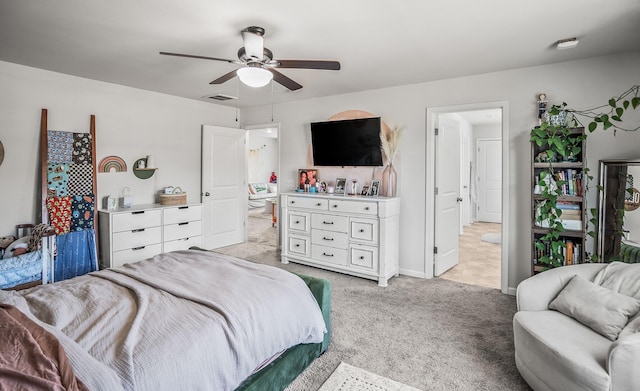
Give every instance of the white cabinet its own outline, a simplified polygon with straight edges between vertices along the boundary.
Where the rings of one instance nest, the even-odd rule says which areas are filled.
[[[399,198],[327,195],[308,193],[289,193],[281,195],[281,215],[286,219],[282,225],[282,263],[294,262],[376,280],[380,286],[387,286],[388,279],[399,273]]]
[[[113,211],[99,210],[99,228],[100,268],[116,267],[148,258],[160,253],[186,249],[201,245],[202,225],[201,221],[202,212],[200,204],[173,206],[165,206],[154,204],[119,209]]]

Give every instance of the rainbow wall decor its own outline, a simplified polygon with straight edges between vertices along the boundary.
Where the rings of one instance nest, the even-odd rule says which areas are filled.
[[[117,156],[107,156],[100,161],[98,169],[98,172],[102,173],[117,172],[127,172],[127,165],[123,159]]]

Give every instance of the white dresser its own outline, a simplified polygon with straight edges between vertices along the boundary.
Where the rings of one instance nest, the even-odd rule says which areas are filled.
[[[353,275],[378,281],[379,286],[385,287],[389,278],[399,273],[399,216],[400,198],[347,196],[306,193],[287,193],[281,195],[282,237],[282,263],[294,262]]]
[[[114,267],[148,258],[160,253],[186,249],[201,245],[202,225],[202,208],[200,204],[193,204],[174,206],[164,206],[157,204],[136,206],[129,208],[121,208],[111,211],[99,210],[99,228],[100,268]]]

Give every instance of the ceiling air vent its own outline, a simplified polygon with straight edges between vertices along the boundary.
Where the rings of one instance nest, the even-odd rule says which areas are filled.
[[[237,97],[221,94],[217,94],[213,95],[205,96],[205,98],[212,99],[212,100],[225,101],[229,100],[238,99]]]

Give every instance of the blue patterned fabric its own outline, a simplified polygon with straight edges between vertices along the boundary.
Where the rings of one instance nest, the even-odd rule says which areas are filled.
[[[4,259],[0,259],[0,289],[4,289],[14,287],[18,285],[40,280],[42,276],[42,250],[26,253],[15,257]]]
[[[71,209],[71,214],[70,231],[80,231],[86,229],[93,228],[94,224],[94,197],[93,193],[88,195],[78,195],[71,197],[72,204]]]
[[[98,270],[95,241],[95,233],[93,229],[88,229],[80,231],[74,231],[56,237],[57,253],[58,253],[54,263],[54,281],[60,281],[89,273],[89,272]]]
[[[73,150],[74,134],[71,132],[48,130],[48,157],[47,159],[48,163],[70,163],[72,160]]]
[[[60,197],[68,195],[69,169],[69,164],[61,163],[57,163],[53,164],[48,164],[47,173],[47,179],[48,197]]]
[[[73,141],[72,162],[76,164],[86,164],[90,165],[92,162],[92,137],[90,133],[73,133]]]

